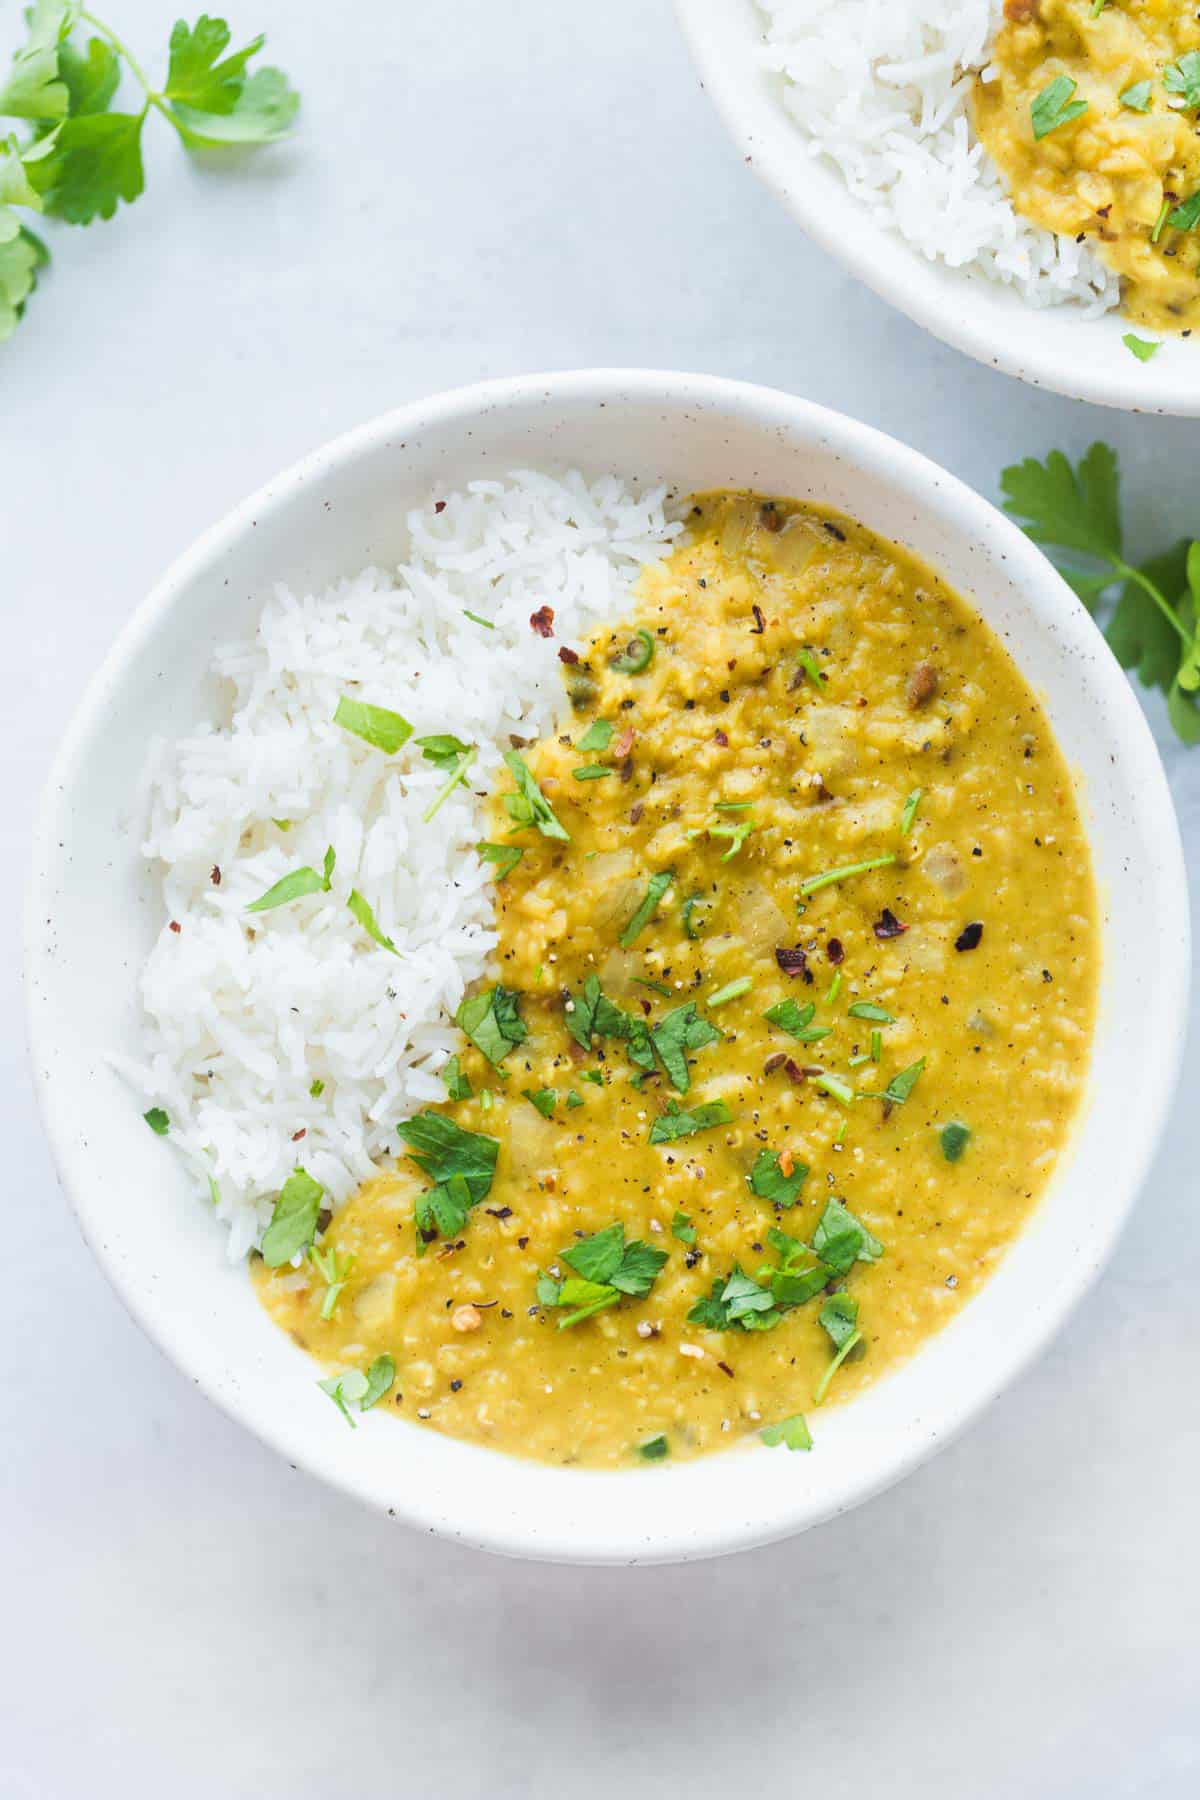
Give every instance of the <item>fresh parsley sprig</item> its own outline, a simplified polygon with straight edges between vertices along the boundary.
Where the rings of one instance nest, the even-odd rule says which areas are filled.
[[[1181,739],[1190,746],[1200,742],[1200,543],[1183,540],[1137,566],[1124,557],[1117,456],[1107,444],[1095,442],[1075,467],[1060,450],[1050,451],[1043,462],[1031,457],[1002,471],[1003,505],[1035,541],[1054,550],[1085,556],[1092,567],[1058,566],[1086,607],[1100,618],[1107,641],[1123,667],[1136,673],[1143,683],[1166,692],[1170,722]]]
[[[113,218],[120,204],[132,204],[144,192],[143,127],[152,109],[166,120],[189,151],[264,145],[286,134],[295,119],[300,100],[278,68],[248,66],[265,42],[261,35],[229,55],[230,31],[225,21],[202,13],[194,25],[178,19],[170,34],[166,80],[157,88],[117,32],[76,0],[36,0],[26,13],[26,35],[0,88],[0,116],[27,124],[29,136],[0,135],[0,342],[13,334],[49,253],[17,208],[79,226]],[[134,111],[112,110],[125,74],[142,92]]]

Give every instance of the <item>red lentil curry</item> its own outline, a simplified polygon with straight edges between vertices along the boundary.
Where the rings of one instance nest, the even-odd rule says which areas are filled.
[[[446,1070],[447,1102],[399,1125],[398,1158],[338,1211],[299,1267],[256,1265],[258,1293],[275,1319],[332,1371],[325,1387],[347,1414],[370,1403],[458,1437],[553,1463],[610,1466],[703,1454],[755,1434],[802,1449],[819,1436],[820,1408],[849,1399],[937,1330],[987,1278],[1033,1208],[1065,1143],[1086,1081],[1098,972],[1097,912],[1090,857],[1070,779],[1037,700],[989,628],[925,566],[852,522],[796,504],[722,492],[691,503],[687,538],[639,581],[633,617],[576,652],[561,649],[568,695],[556,735],[508,753],[512,781],[490,802],[498,935],[492,979],[459,1010],[464,1047]]]

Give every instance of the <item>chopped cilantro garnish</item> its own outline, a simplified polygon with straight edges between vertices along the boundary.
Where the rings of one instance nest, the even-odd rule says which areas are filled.
[[[625,948],[630,947],[653,916],[663,896],[669,888],[674,878],[672,869],[656,873],[650,877],[645,895],[620,935],[619,943]]]
[[[169,1117],[166,1111],[160,1107],[153,1107],[143,1114],[144,1121],[156,1135],[163,1136],[168,1134],[170,1126]]]
[[[681,1110],[675,1101],[668,1101],[666,1111],[653,1121],[648,1140],[651,1144],[669,1143],[730,1122],[733,1116],[726,1102],[722,1098],[711,1102],[702,1103],[688,1110]]]
[[[395,711],[361,702],[344,695],[339,698],[334,717],[334,722],[372,746],[388,754],[393,754],[403,746],[412,734],[413,727],[403,716]]]
[[[735,1262],[728,1278],[716,1278],[708,1295],[697,1301],[688,1313],[688,1321],[713,1330],[728,1330],[736,1326],[746,1331],[760,1331],[775,1328],[786,1314],[809,1301],[826,1286],[834,1271],[826,1261],[817,1258],[801,1269],[800,1263],[814,1258],[814,1251],[798,1240],[772,1226],[767,1237],[780,1258],[778,1267],[764,1266],[751,1278]]]
[[[690,1075],[686,1052],[703,1048],[719,1040],[721,1034],[705,1020],[697,1016],[695,1002],[688,1002],[666,1015],[650,1032],[652,1046],[673,1087],[679,1092],[686,1093],[690,1085]]]
[[[285,1183],[278,1196],[271,1219],[263,1236],[261,1250],[263,1262],[270,1268],[281,1267],[299,1253],[307,1250],[313,1241],[325,1191],[303,1168],[297,1167]]]
[[[440,1073],[447,1090],[450,1101],[460,1101],[472,1097],[472,1089],[470,1081],[462,1071],[459,1057],[455,1055],[449,1058]]]
[[[440,1114],[426,1110],[399,1124],[397,1130],[412,1158],[435,1185],[417,1197],[415,1208],[418,1254],[423,1252],[426,1236],[439,1232],[444,1236],[452,1236],[464,1226],[469,1210],[488,1194],[494,1175],[499,1147],[499,1140],[466,1130]]]
[[[353,889],[347,897],[347,906],[360,925],[379,946],[393,954],[399,955],[394,942],[381,929],[369,904],[357,889]]]
[[[827,677],[820,667],[815,655],[808,648],[800,647],[796,653],[797,659],[811,683],[819,689],[826,685]]]
[[[826,1003],[832,1005],[838,997],[842,984],[842,971],[838,969],[835,974],[826,993],[825,998]]]
[[[1122,341],[1125,346],[1139,361],[1148,362],[1162,346],[1162,340],[1145,340],[1132,333],[1128,333],[1123,336]]]
[[[320,1317],[327,1321],[333,1317],[345,1283],[352,1271],[355,1258],[351,1255],[341,1258],[334,1247],[321,1248],[314,1244],[310,1247],[309,1257],[327,1287],[320,1310]]]
[[[789,998],[782,1001],[769,1008],[763,1016],[767,1021],[783,1030],[799,1042],[815,1042],[830,1034],[832,1027],[812,1027],[811,1022],[815,1014],[815,1003],[811,1002],[801,1005]]]
[[[465,608],[463,610],[464,616],[473,622],[488,629],[496,629],[494,622],[486,619],[469,609]]]
[[[781,1153],[763,1147],[758,1153],[755,1163],[747,1178],[751,1190],[758,1196],[771,1202],[781,1208],[788,1208],[796,1204],[810,1169],[806,1163],[789,1160],[789,1170],[785,1173],[781,1166]]]
[[[671,998],[672,991],[668,984],[657,980],[643,977],[634,977],[635,984],[666,998]]]
[[[1194,110],[1200,107],[1200,52],[1193,50],[1181,55],[1177,61],[1166,66],[1163,72],[1165,85],[1168,91],[1178,99],[1180,110]],[[1122,102],[1126,104],[1126,95],[1121,95]]]
[[[481,841],[474,846],[482,861],[493,863],[496,867],[496,883],[502,882],[518,864],[524,855],[524,848],[486,841]]]
[[[315,1078],[311,1084],[309,1090],[310,1097],[315,1098],[319,1098],[323,1092],[325,1085],[324,1081],[319,1078]]]
[[[597,1070],[586,1070],[581,1072],[581,1079],[602,1087],[604,1084],[604,1078],[602,1073]]]
[[[447,774],[447,779],[422,815],[422,821],[428,824],[457,785],[464,780],[477,752],[476,746],[464,744],[455,736],[443,734],[420,738],[415,741],[422,747],[423,757]]]
[[[553,1115],[557,1102],[557,1090],[550,1088],[544,1088],[536,1090],[527,1088],[522,1090],[523,1097],[527,1099],[543,1117],[549,1118]]]
[[[463,1000],[454,1021],[494,1067],[498,1068],[512,1049],[526,1040],[528,1033],[519,1011],[519,994],[500,985]]]
[[[813,1075],[814,1084],[818,1089],[845,1105],[850,1105],[855,1100],[855,1093],[851,1086],[839,1077],[826,1070],[819,1070]]]
[[[831,1339],[836,1352],[823,1373],[814,1395],[814,1403],[820,1405],[824,1399],[833,1376],[841,1365],[863,1342],[862,1335],[857,1326],[859,1308],[857,1300],[842,1291],[831,1296],[822,1307],[819,1314],[819,1322]]]
[[[391,1389],[395,1378],[395,1364],[393,1358],[385,1353],[373,1361],[365,1375],[359,1369],[351,1369],[319,1381],[317,1385],[333,1400],[349,1425],[356,1428],[348,1408],[352,1404],[356,1405],[360,1413],[369,1410]]]
[[[583,1097],[574,1089],[568,1089],[566,1097],[566,1102],[569,1109],[574,1109],[584,1105]]]
[[[925,1058],[919,1060],[894,1074],[880,1097],[893,1104],[899,1104],[905,1102],[911,1094],[925,1067]]]
[[[749,818],[740,818],[727,823],[723,822],[707,826],[707,835],[711,838],[728,839],[730,848],[721,857],[721,862],[728,862],[736,856],[750,835],[757,829],[756,822]]]
[[[641,1240],[625,1241],[623,1223],[617,1222],[561,1250],[560,1257],[576,1274],[560,1282],[544,1274],[539,1275],[536,1297],[543,1306],[567,1309],[557,1325],[564,1330],[617,1303],[622,1295],[642,1300],[648,1295],[669,1255]]]
[[[882,1047],[882,1035],[878,1029],[873,1029],[870,1035],[870,1060],[879,1063],[881,1059]]]
[[[883,1255],[883,1246],[855,1216],[839,1201],[831,1198],[827,1202],[813,1235],[812,1251],[821,1261],[840,1274],[846,1274],[856,1260],[875,1262]]]
[[[960,1160],[971,1137],[970,1129],[959,1122],[950,1122],[941,1129],[939,1136],[943,1156],[947,1162],[954,1163]]]
[[[689,1216],[681,1210],[677,1209],[673,1215],[671,1223],[671,1231],[673,1236],[680,1241],[688,1245],[694,1245],[696,1241],[696,1230]]]
[[[1088,108],[1087,100],[1072,100],[1078,85],[1071,77],[1060,75],[1049,82],[1035,97],[1031,106],[1031,122],[1035,140],[1039,140],[1081,116]]]
[[[705,1004],[710,1011],[720,1007],[748,992],[753,986],[752,977],[744,976],[730,981],[708,996]]]
[[[698,893],[693,893],[684,900],[681,910],[682,920],[685,934],[688,939],[695,940],[702,936],[706,923],[705,917],[696,918],[697,910],[707,913],[714,906],[715,901],[709,897]]]
[[[848,1016],[877,1022],[883,1024],[890,1024],[895,1022],[894,1017],[883,1008],[875,1003],[862,1001],[853,1003],[847,1008]]]
[[[799,885],[798,892],[803,895],[811,894],[827,886],[872,870],[894,864],[897,860],[896,853],[887,853],[881,856],[842,866],[805,879]]]
[[[811,1451],[813,1443],[809,1429],[803,1415],[797,1413],[779,1422],[763,1427],[759,1433],[761,1441],[769,1447],[775,1447],[783,1443],[789,1451]]]
[[[1166,223],[1170,228],[1181,231],[1192,231],[1200,220],[1200,188],[1168,213]]]
[[[907,795],[900,815],[899,828],[901,836],[907,836],[910,832],[915,821],[923,795],[922,788],[916,788]]]
[[[574,768],[571,772],[574,779],[578,781],[589,781],[609,777],[615,773],[614,769],[608,766],[599,764],[589,764]]]
[[[615,732],[615,725],[607,719],[597,717],[578,741],[577,748],[580,752],[601,752],[606,750]]]
[[[305,865],[284,876],[255,901],[246,907],[246,912],[257,913],[270,910],[304,896],[319,892],[330,892],[331,879],[336,860],[334,849],[327,847],[323,862],[323,873]]]
[[[638,1446],[638,1454],[643,1460],[652,1461],[661,1460],[667,1457],[669,1453],[669,1446],[667,1438],[663,1433],[658,1435],[644,1442]]]
[[[1148,113],[1151,107],[1153,83],[1147,79],[1133,84],[1119,95],[1120,104],[1130,110],[1143,114]]]
[[[522,830],[534,825],[542,835],[555,840],[569,842],[569,835],[559,821],[523,757],[514,750],[504,752],[504,760],[516,782],[516,792],[502,796],[506,811],[514,821],[514,829]]]

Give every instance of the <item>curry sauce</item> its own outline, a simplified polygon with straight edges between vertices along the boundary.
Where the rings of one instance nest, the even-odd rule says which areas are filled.
[[[804,1413],[819,1448],[821,1413],[911,1354],[985,1282],[1039,1198],[1068,1137],[1086,1082],[1098,977],[1097,907],[1089,852],[1070,778],[1036,698],[989,627],[925,565],[845,518],[793,503],[723,492],[695,500],[679,547],[640,577],[633,616],[562,658],[568,687],[558,731],[509,755],[514,779],[490,800],[498,937],[491,980],[459,1016],[470,1029],[433,1117],[491,1148],[468,1176],[438,1182],[437,1157],[409,1122],[396,1159],[333,1216],[314,1261],[254,1275],[263,1303],[296,1340],[335,1372],[391,1357],[396,1377],[380,1408],[501,1450],[561,1464],[627,1465],[639,1455],[693,1457]]]

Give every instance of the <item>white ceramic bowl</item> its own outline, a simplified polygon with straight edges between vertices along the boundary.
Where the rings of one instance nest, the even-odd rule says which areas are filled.
[[[1039,1351],[1098,1272],[1133,1201],[1166,1113],[1181,1043],[1189,972],[1187,907],[1179,835],[1154,743],[1128,683],[1077,599],[1020,530],[950,475],[876,431],[778,392],[697,376],[599,370],[486,384],[413,404],[350,433],[283,474],[212,529],[167,572],[124,629],[69,729],[41,808],[28,912],[27,987],[32,1059],[53,1153],[90,1245],[135,1318],[203,1392],[296,1464],[416,1525],[505,1552],[585,1562],[693,1558],[770,1540],[834,1515],[887,1486],[943,1444]],[[401,553],[404,511],[439,480],[457,483],[527,464],[571,465],[672,484],[680,493],[729,484],[820,500],[923,555],[977,605],[1036,684],[1082,785],[1105,909],[1105,977],[1091,1106],[1047,1198],[984,1292],[911,1361],[850,1405],[816,1415],[812,1455],[769,1451],[756,1443],[692,1464],[603,1473],[547,1469],[370,1413],[352,1433],[316,1386],[316,1367],[260,1310],[244,1270],[226,1264],[223,1236],[105,1058],[138,1042],[138,969],[160,923],[160,902],[140,858],[134,796],[148,736],[190,725],[206,708],[205,669],[215,642],[248,631],[275,580],[304,591]]]
[[[928,330],[982,362],[1032,383],[1073,397],[1131,410],[1194,416],[1200,413],[1200,346],[1196,340],[1170,339],[1150,362],[1140,363],[1121,341],[1131,324],[1116,312],[1089,320],[1072,305],[1036,310],[1006,286],[929,261],[896,234],[880,225],[851,195],[833,166],[810,155],[804,138],[781,105],[782,79],[764,68],[765,20],[752,0],[675,0],[677,14],[704,86],[745,160],[786,205],[807,234],[876,292]]]

